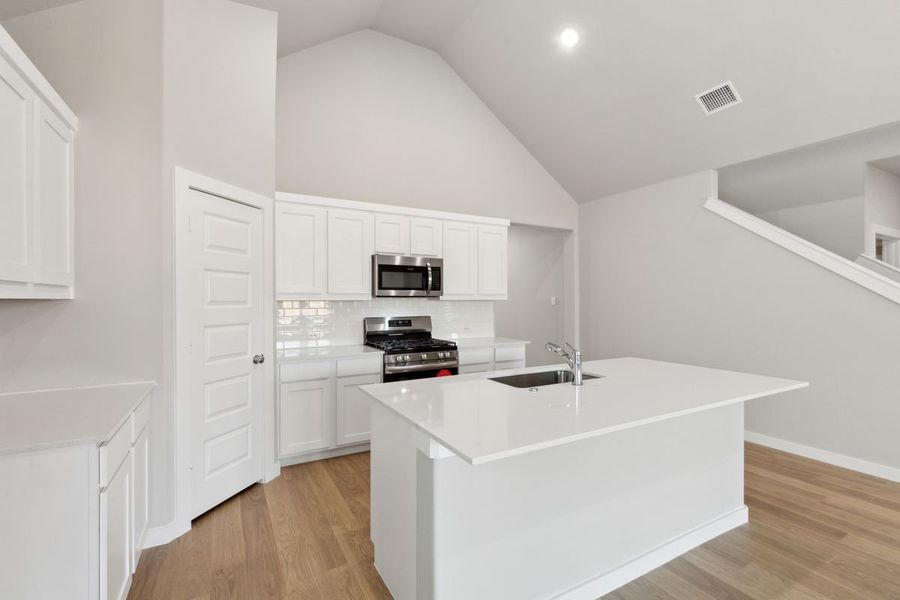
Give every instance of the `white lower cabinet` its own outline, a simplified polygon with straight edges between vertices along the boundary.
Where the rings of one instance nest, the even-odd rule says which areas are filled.
[[[325,360],[315,360],[283,364],[279,367],[279,457],[287,462],[294,462],[321,457],[332,451],[368,442],[370,438],[369,415],[369,397],[360,390],[360,386],[381,382],[383,359],[379,352],[367,356]]]
[[[132,571],[131,567],[132,549],[131,539],[132,519],[131,511],[133,504],[131,500],[132,468],[130,456],[126,456],[107,485],[100,493],[100,596],[101,600],[119,600],[127,597]]]
[[[146,396],[136,409],[124,417],[123,423],[107,440],[70,444],[60,447],[42,447],[0,456],[0,478],[4,489],[15,493],[0,493],[0,598],[38,600],[122,600],[127,597],[147,527],[147,514],[149,431],[149,400]]]
[[[336,421],[337,433],[337,445],[344,445],[360,443],[369,441],[371,435],[370,426],[370,407],[371,397],[359,389],[361,385],[380,383],[382,378],[380,373],[376,374],[337,378],[336,385],[337,417]]]
[[[471,348],[465,348],[459,349],[460,374],[466,374],[495,371],[526,367],[525,344],[517,345],[490,346]]]
[[[280,430],[281,434],[280,451],[282,456],[292,455],[331,448],[334,444],[333,407],[334,402],[333,379],[321,379],[309,381],[295,382],[281,385],[281,417]]]
[[[143,547],[144,540],[146,536],[149,520],[149,426],[145,426],[137,438],[132,453],[132,496],[133,500],[132,523],[132,572],[136,571],[137,566]]]

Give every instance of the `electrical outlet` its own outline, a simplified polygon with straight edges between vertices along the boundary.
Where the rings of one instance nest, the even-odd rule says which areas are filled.
[[[557,304],[557,297],[555,296],[551,296],[550,299],[550,305],[552,306],[556,306]]]
[[[313,329],[314,330],[308,330],[307,333],[307,338],[310,340],[314,340],[321,339],[322,335],[322,331]]]

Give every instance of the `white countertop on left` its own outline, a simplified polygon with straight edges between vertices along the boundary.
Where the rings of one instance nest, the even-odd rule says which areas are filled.
[[[395,412],[425,434],[469,463],[476,465],[660,421],[809,386],[807,382],[637,358],[620,358],[584,362],[584,373],[602,377],[586,380],[581,388],[568,383],[544,386],[533,392],[492,381],[488,378],[567,367],[545,366],[486,373],[368,385],[361,388],[384,406]]]
[[[60,447],[100,443],[108,440],[142,401],[149,396],[156,386],[155,382],[132,383],[0,394],[0,456]]]

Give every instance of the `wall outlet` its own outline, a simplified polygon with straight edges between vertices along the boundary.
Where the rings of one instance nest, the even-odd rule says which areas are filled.
[[[551,296],[550,299],[550,305],[552,306],[556,306],[557,304],[557,297],[555,296]]]
[[[316,340],[321,339],[322,335],[322,331],[313,329],[314,330],[308,330],[307,333],[307,338],[310,340]]]

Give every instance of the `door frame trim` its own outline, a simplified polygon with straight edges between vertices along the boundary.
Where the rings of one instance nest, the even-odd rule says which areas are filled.
[[[175,518],[168,530],[173,539],[191,529],[191,503],[192,481],[190,469],[191,461],[190,411],[185,399],[189,393],[187,381],[181,374],[188,369],[188,356],[179,349],[186,335],[186,328],[182,320],[185,311],[180,309],[186,300],[185,291],[179,284],[189,249],[185,226],[187,213],[188,195],[191,191],[198,191],[259,209],[262,213],[263,264],[262,298],[262,347],[271,358],[263,364],[263,385],[260,416],[260,431],[258,446],[261,463],[261,482],[271,481],[281,473],[275,450],[275,370],[274,315],[275,299],[274,276],[274,199],[176,166],[173,173],[174,193],[174,328],[173,333],[174,349],[174,464],[176,470],[174,480]],[[271,298],[272,302],[265,302],[265,298]]]

